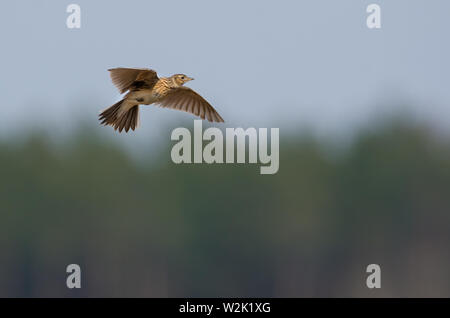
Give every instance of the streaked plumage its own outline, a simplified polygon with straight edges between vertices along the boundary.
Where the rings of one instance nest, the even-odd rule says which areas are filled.
[[[212,122],[225,122],[222,118],[212,106],[202,97],[190,88],[183,86],[185,83],[193,79],[183,74],[176,74],[169,77],[158,78],[157,74],[154,70],[146,69],[124,68],[109,69],[112,81],[120,93],[128,92],[122,100],[102,112],[99,116],[102,124],[113,126],[115,130],[128,132],[130,128],[133,130],[137,128],[139,117],[139,105],[145,105],[156,104],[162,107],[180,110],[190,113]]]

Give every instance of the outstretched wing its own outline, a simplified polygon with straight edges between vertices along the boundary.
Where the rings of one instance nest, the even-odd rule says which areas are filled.
[[[162,107],[170,108],[180,110],[191,113],[204,119],[206,117],[208,121],[213,122],[225,122],[222,118],[214,108],[201,96],[190,88],[182,86],[178,88],[174,89],[165,97],[157,103]]]
[[[120,93],[123,93],[130,89],[134,87],[144,88],[152,88],[158,80],[157,74],[154,70],[148,69],[124,68],[116,68],[112,69],[109,69],[111,79],[113,83],[118,89]]]

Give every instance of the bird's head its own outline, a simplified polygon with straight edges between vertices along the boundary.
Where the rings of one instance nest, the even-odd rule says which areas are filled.
[[[173,82],[174,86],[178,87],[183,85],[187,82],[193,80],[193,78],[186,76],[188,75],[182,74],[176,74],[171,76],[172,84]]]

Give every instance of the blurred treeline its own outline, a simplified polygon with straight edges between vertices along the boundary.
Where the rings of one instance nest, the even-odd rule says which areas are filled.
[[[54,144],[44,133],[27,136],[0,142],[0,296],[160,296],[273,296],[277,297],[322,296],[450,296],[450,144],[448,138],[436,136],[426,127],[397,120],[359,133],[346,149],[338,153],[325,143],[303,134],[284,135],[281,128],[280,169],[277,175],[259,175],[259,165],[174,165],[170,159],[170,147],[153,149],[161,154],[141,161],[132,158],[129,151],[91,130],[83,130],[62,144]],[[380,264],[382,271],[382,290],[367,290],[365,266],[372,263]],[[78,263],[82,269],[82,290],[68,290],[65,285],[67,264]]]

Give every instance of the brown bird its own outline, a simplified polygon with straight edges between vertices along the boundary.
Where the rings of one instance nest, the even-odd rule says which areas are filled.
[[[202,97],[190,88],[182,86],[187,82],[194,79],[183,74],[176,74],[169,77],[158,78],[157,74],[154,70],[148,69],[124,68],[114,68],[109,70],[112,81],[121,93],[128,92],[123,99],[105,110],[99,116],[101,124],[113,126],[115,130],[128,132],[137,128],[139,116],[139,105],[143,104],[145,105],[156,104],[162,107],[176,109],[191,113],[211,122],[225,122],[222,118],[212,106]]]

